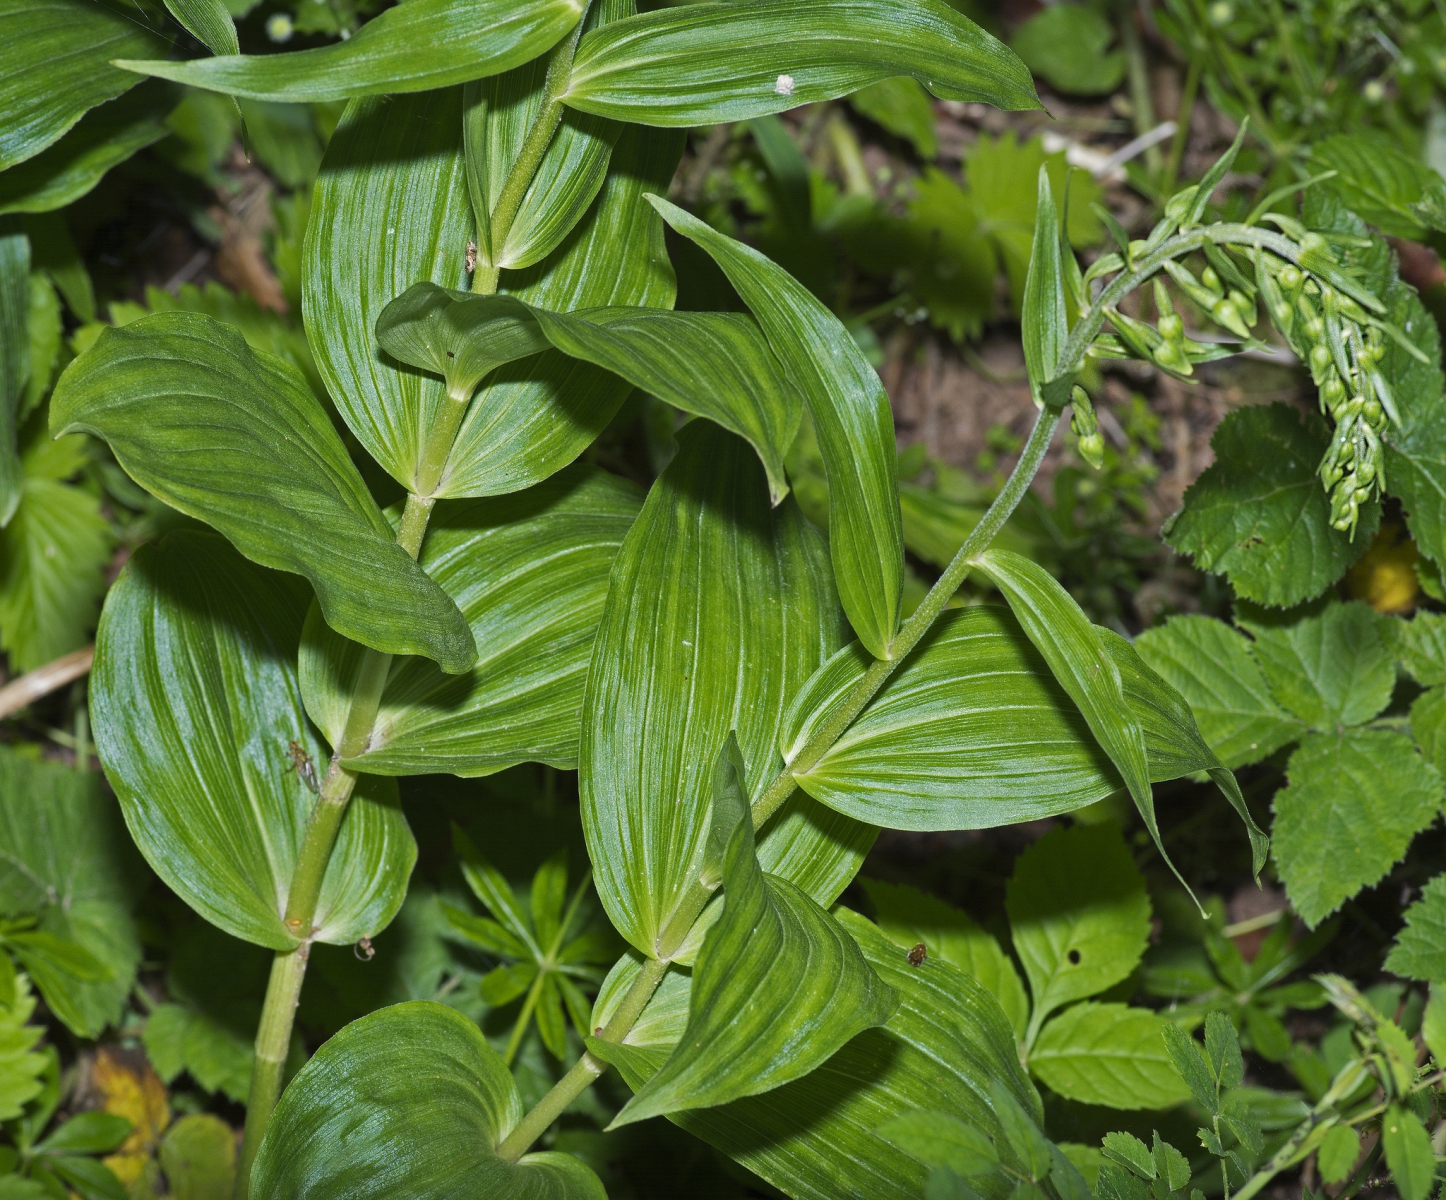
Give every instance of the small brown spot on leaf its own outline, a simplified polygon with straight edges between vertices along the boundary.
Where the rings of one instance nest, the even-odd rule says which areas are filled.
[[[908,953],[907,957],[911,966],[917,967],[923,964],[927,957],[927,946],[922,942],[915,945]]]

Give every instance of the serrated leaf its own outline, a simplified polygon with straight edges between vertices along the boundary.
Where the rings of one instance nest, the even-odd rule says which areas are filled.
[[[1379,521],[1379,503],[1364,503],[1354,539],[1329,526],[1329,504],[1315,471],[1330,442],[1324,419],[1280,403],[1242,408],[1226,417],[1211,439],[1216,461],[1186,492],[1182,509],[1165,525],[1164,534],[1171,547],[1191,557],[1199,569],[1225,574],[1238,595],[1270,606],[1287,607],[1316,595],[1335,582],[1366,549]]]
[[[1385,139],[1361,134],[1338,134],[1311,145],[1310,173],[1337,172],[1325,185],[1338,193],[1348,208],[1387,235],[1421,241],[1429,228],[1446,229],[1446,181],[1418,158],[1407,155]]]
[[[1390,1104],[1381,1118],[1381,1141],[1392,1177],[1402,1200],[1425,1200],[1433,1188],[1436,1162],[1430,1136],[1415,1113],[1400,1104]]]
[[[298,103],[335,101],[359,96],[411,93],[439,89],[510,70],[548,50],[580,19],[583,7],[577,0],[411,0],[408,4],[380,13],[348,39],[306,50],[263,55],[226,55],[180,63],[136,58],[114,52],[109,57],[128,70],[238,97]]]
[[[1024,967],[1034,1000],[1031,1033],[1037,1031],[1046,1016],[1060,1006],[1094,994],[1127,977],[1138,962],[1147,944],[1151,908],[1144,886],[1118,828],[1111,823],[1056,829],[1030,846],[1016,862],[1006,899],[1015,949]]]
[[[865,961],[855,941],[811,897],[783,879],[765,874],[758,862],[752,816],[745,810],[731,835],[723,866],[724,913],[708,930],[694,968],[688,1022],[677,1049],[619,1113],[609,1128],[677,1111],[712,1107],[773,1090],[808,1074],[862,1030],[884,1024],[898,1006],[898,997]]]
[[[922,941],[929,955],[937,955],[977,980],[1000,1004],[1017,1036],[1022,1038],[1028,1023],[1029,1005],[1022,981],[1010,960],[994,937],[982,929],[965,913],[911,887],[864,878],[858,881],[873,902],[879,927],[898,944],[909,950]]]
[[[444,376],[451,396],[470,395],[477,383],[499,365],[535,355],[550,348],[605,369],[671,405],[713,421],[750,442],[764,463],[774,504],[790,490],[782,459],[795,438],[802,412],[798,396],[753,318],[742,314],[677,312],[626,307],[587,309],[571,314],[553,313],[508,296],[476,296],[423,284],[414,286],[386,307],[376,322],[382,348],[401,361]]]
[[[487,1196],[491,1200],[521,1200],[544,1196],[552,1200],[607,1200],[601,1182],[580,1160],[559,1152],[535,1152],[512,1164],[499,1157],[494,1149],[522,1117],[523,1107],[511,1075],[473,1022],[442,1004],[417,1001],[382,1009],[350,1024],[323,1045],[283,1093],[253,1168],[252,1189],[258,1196],[305,1195],[323,1200],[430,1200],[446,1194]]]
[[[135,841],[157,874],[205,919],[243,940],[277,949],[291,949],[296,940],[282,922],[295,861],[316,797],[297,772],[290,747],[294,742],[318,764],[327,761],[323,747],[304,719],[296,676],[295,655],[307,596],[297,581],[255,568],[215,535],[183,531],[144,547],[134,555],[108,597],[98,633],[91,702],[96,744]],[[383,930],[401,904],[416,853],[392,781],[363,776],[344,817],[318,901],[313,937],[342,946]]]
[[[1378,881],[1405,852],[1415,834],[1428,826],[1441,811],[1442,776],[1419,756],[1409,738],[1391,731],[1354,729],[1332,734],[1310,734],[1292,755],[1287,770],[1290,785],[1276,794],[1272,849],[1293,909],[1309,926],[1314,926],[1362,888]]]
[[[1114,91],[1124,76],[1125,56],[1121,50],[1109,51],[1116,36],[1107,18],[1094,9],[1075,3],[1059,3],[1046,8],[1024,22],[1010,44],[1030,69],[1060,91],[1073,95],[1098,96]]]
[[[394,659],[365,750],[344,762],[353,770],[386,775],[427,774],[442,771],[464,776],[487,775],[521,762],[540,761],[568,771],[576,766],[584,681],[612,562],[640,507],[635,487],[594,468],[578,464],[527,490],[508,496],[457,502],[434,511],[420,558],[421,567],[458,603],[482,655],[468,673],[448,676],[429,660],[416,657]],[[303,630],[298,674],[308,714],[334,747],[345,728],[353,684],[365,651],[329,629],[314,607]]]
[[[147,28],[134,9],[93,0],[41,0],[8,6],[0,16],[0,110],[6,117],[0,132],[0,171],[39,154],[68,131],[86,111],[125,92],[140,80],[111,64],[115,58],[162,53],[167,45],[162,35]]]
[[[177,312],[152,315],[125,327],[112,327],[63,373],[51,402],[52,433],[83,431],[105,438],[126,472],[172,507],[209,522],[254,561],[310,579],[329,624],[345,635],[385,652],[426,654],[452,673],[464,672],[477,658],[471,632],[456,605],[397,544],[322,407],[293,366],[251,350],[237,332],[204,316]]]
[[[165,119],[178,98],[168,85],[144,82],[122,96],[90,110],[64,137],[33,157],[0,173],[0,213],[41,213],[56,210],[89,193],[110,169],[168,134]]]
[[[480,267],[523,268],[541,260],[554,250],[584,215],[604,182],[612,149],[621,131],[618,123],[570,110],[565,112],[520,201],[503,245],[492,246],[491,217],[529,132],[540,113],[551,56],[541,56],[511,71],[467,85],[463,118],[469,187],[477,228],[477,262]],[[586,30],[635,14],[634,0],[602,0],[587,7]]]
[[[1244,1067],[1237,1033],[1229,1017],[1218,1011],[1207,1015],[1205,1026],[1205,1041],[1207,1057],[1221,1089],[1227,1090],[1239,1087],[1244,1077]]]
[[[776,773],[775,748],[785,702],[844,636],[823,545],[791,499],[770,510],[763,471],[746,443],[703,421],[680,431],[678,454],[652,490],[617,559],[588,677],[580,761],[583,819],[599,897],[620,933],[641,951],[654,954],[676,908],[694,885],[706,857],[713,763],[728,734],[736,730],[752,795]],[[822,904],[831,903],[856,870],[875,832],[796,794],[763,831],[758,854],[765,870],[789,880]],[[756,603],[764,595],[778,597],[779,603]]]
[[[1399,976],[1433,982],[1446,982],[1446,875],[1438,875],[1423,887],[1420,899],[1404,911],[1405,927],[1399,934],[1384,964],[1386,969]]]
[[[1361,1142],[1354,1129],[1346,1125],[1337,1125],[1328,1130],[1317,1151],[1317,1165],[1323,1182],[1327,1184],[1339,1184],[1347,1178],[1359,1157]]]
[[[856,720],[810,770],[794,775],[802,789],[837,811],[893,828],[925,830],[983,828],[1072,811],[1120,789],[1123,782],[1098,747],[1084,719],[1007,609],[981,604],[943,615]],[[1145,666],[1125,640],[1101,630],[1102,643],[1120,673],[1123,691],[1144,731],[1151,778],[1164,779],[1214,767],[1218,761],[1199,738],[1183,702]],[[780,750],[789,762],[868,667],[868,654],[856,643],[835,653],[794,696],[781,731]],[[1029,751],[1021,758],[1019,730],[1029,731]]]
[[[1442,985],[1433,983],[1428,1001],[1423,1013],[1422,1020],[1421,1036],[1437,1066],[1446,1063],[1446,994]]]
[[[104,569],[109,561],[114,538],[97,499],[84,489],[34,475],[23,480],[19,507],[0,534],[0,641],[15,669],[30,671],[86,644],[97,613],[98,602],[105,589]]]
[[[1011,51],[940,0],[756,0],[743,10],[729,6],[655,11],[604,27],[582,38],[564,101],[572,107],[620,120],[683,127],[741,120],[841,96],[882,80],[911,74],[942,99],[981,101],[1006,109],[1032,109],[1039,105],[1028,71]]]
[[[169,1084],[184,1071],[206,1091],[222,1093],[236,1103],[246,1103],[254,1060],[254,1049],[252,1040],[209,1014],[180,1004],[167,1004],[156,1007],[148,1016],[142,1038],[148,1059],[162,1081]]]
[[[1403,426],[1389,428],[1386,433],[1386,471],[1392,493],[1401,499],[1410,532],[1424,554],[1438,564],[1446,560],[1446,485],[1442,482],[1446,477],[1446,395],[1420,397],[1411,410],[1402,414]]]
[[[902,527],[897,494],[897,459],[889,401],[881,381],[841,322],[790,275],[756,251],[716,231],[697,218],[659,198],[649,198],[674,230],[700,245],[717,262],[757,318],[775,355],[804,398],[829,479],[829,545],[839,597],[858,637],[876,658],[886,658],[900,619],[903,567]]]
[[[1057,1094],[1076,1101],[1119,1109],[1164,1108],[1173,1106],[1190,1096],[1167,1050],[1163,1035],[1170,1022],[1152,1011],[1114,1003],[1100,1004],[1087,1002],[1070,1007],[1044,1025],[1028,1055],[1029,1069]]]
[[[1200,1047],[1192,1037],[1172,1022],[1166,1022],[1162,1032],[1163,1040],[1171,1061],[1196,1102],[1208,1114],[1214,1115],[1218,1108],[1218,1090],[1215,1076]]]
[[[1304,727],[1279,706],[1251,653],[1246,637],[1223,622],[1202,616],[1175,616],[1164,625],[1144,631],[1133,644],[1143,660],[1184,696],[1200,726],[1201,734],[1227,767],[1236,767],[1260,760],[1304,734]]]
[[[951,1114],[998,1141],[1001,1133],[990,1081],[999,1080],[1034,1120],[1043,1119],[1038,1097],[1021,1067],[1006,1017],[973,979],[933,956],[916,968],[903,950],[857,914],[841,908],[835,914],[883,981],[899,993],[901,1005],[884,1027],[863,1032],[811,1074],[768,1093],[721,1107],[671,1114],[671,1121],[720,1149],[797,1200],[836,1200],[842,1194],[862,1200],[923,1200],[929,1174],[922,1164],[877,1134],[878,1127],[901,1112],[923,1107]],[[635,1089],[652,1074],[682,1031],[686,1010],[686,980],[671,972],[634,1030],[643,1029],[643,1039],[620,1045],[594,1042]],[[604,1022],[638,968],[630,962],[605,982],[593,1022]],[[651,1018],[660,1009],[670,1015],[660,1022]]]
[[[43,989],[48,1005],[77,1036],[93,1038],[119,1018],[140,960],[140,944],[130,912],[140,889],[143,871],[121,827],[120,814],[94,774],[83,774],[56,764],[34,761],[7,749],[0,756],[0,845],[7,847],[0,861],[0,912],[37,914],[41,932],[79,944],[108,974],[106,979],[87,983],[73,978],[35,982]]]
[[[1252,650],[1278,702],[1318,731],[1360,724],[1377,715],[1389,702],[1395,683],[1395,671],[1381,634],[1381,620],[1363,601],[1331,605],[1316,615],[1307,615],[1288,625],[1246,624],[1256,638]]]
[[[1105,1157],[1128,1168],[1132,1173],[1142,1178],[1152,1180],[1157,1177],[1158,1171],[1154,1158],[1149,1148],[1140,1139],[1126,1132],[1115,1132],[1104,1135],[1101,1151]]]
[[[1390,620],[1381,623],[1378,629],[1397,660],[1417,682],[1427,687],[1446,683],[1446,615],[1419,610],[1411,620]]]

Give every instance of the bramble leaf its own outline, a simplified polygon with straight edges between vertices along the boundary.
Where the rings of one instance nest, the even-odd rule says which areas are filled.
[[[1086,1002],[1069,1008],[1043,1025],[1027,1059],[1030,1070],[1057,1094],[1076,1101],[1119,1109],[1164,1108],[1177,1104],[1189,1095],[1167,1050],[1163,1035],[1171,1023],[1151,1010],[1128,1007],[1122,1004]]]
[[[1287,770],[1289,785],[1274,796],[1273,851],[1293,909],[1312,928],[1357,892],[1380,879],[1405,852],[1415,834],[1428,826],[1442,810],[1442,776],[1417,753],[1409,738],[1391,731],[1351,729],[1329,734],[1310,734],[1292,754]]]
[[[1330,442],[1324,419],[1279,403],[1240,409],[1223,420],[1212,439],[1215,461],[1186,492],[1183,507],[1164,527],[1164,537],[1174,549],[1191,557],[1199,569],[1225,574],[1238,595],[1263,604],[1285,608],[1317,595],[1341,577],[1367,547],[1379,521],[1379,502],[1364,503],[1354,539],[1331,527],[1329,504],[1315,471]]]
[[[1174,616],[1165,625],[1146,630],[1135,640],[1135,647],[1146,664],[1180,692],[1190,706],[1205,740],[1229,768],[1260,760],[1304,734],[1304,727],[1279,706],[1250,651],[1248,639],[1223,622],[1200,616]]]
[[[1446,982],[1446,875],[1439,875],[1426,884],[1418,901],[1404,911],[1405,927],[1399,934],[1384,964],[1386,969],[1400,976],[1432,982]]]
[[[1037,1031],[1046,1016],[1058,1007],[1098,993],[1128,976],[1143,954],[1148,938],[1151,907],[1143,882],[1116,825],[1102,824],[1056,829],[1033,844],[1017,860],[1006,899],[1015,949],[1024,967],[1034,1001],[1031,1029]]]

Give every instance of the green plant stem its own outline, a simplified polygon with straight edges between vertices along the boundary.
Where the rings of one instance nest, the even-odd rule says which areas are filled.
[[[278,952],[274,958],[257,1035],[243,1139],[233,1194],[234,1200],[247,1200],[251,1170],[260,1144],[278,1099],[294,1018],[309,955],[310,943],[305,941],[294,949]]]
[[[1136,134],[1142,136],[1150,132],[1156,124],[1147,66],[1136,23],[1133,4],[1123,8],[1121,23],[1121,37],[1127,60],[1133,122]],[[1158,180],[1161,164],[1159,145],[1152,145],[1144,151],[1146,169],[1152,180]]]
[[[582,1092],[607,1071],[606,1063],[587,1052],[578,1061],[498,1145],[497,1152],[505,1161],[516,1162]],[[607,1041],[620,1041],[633,1026],[667,971],[669,962],[648,958],[611,1018],[596,1036]]]
[[[503,1065],[510,1067],[520,1046],[523,1035],[539,1000],[547,972],[540,969],[525,999],[516,1021],[503,1056]]]
[[[503,250],[518,212],[563,115],[562,97],[567,88],[577,46],[586,18],[585,12],[572,31],[550,54],[540,109],[519,151],[488,221],[490,247],[494,265],[484,266],[480,262],[474,272],[472,291],[477,294],[494,294],[497,289],[501,265],[494,262]]]
[[[294,949],[277,952],[269,980],[255,1045],[256,1059],[248,1101],[246,1121],[233,1198],[247,1200],[250,1170],[280,1092],[281,1073],[311,945],[316,910],[330,857],[357,780],[357,773],[343,766],[343,761],[364,752],[370,738],[393,655],[367,648],[361,656],[345,722],[310,816],[292,875],[283,921],[285,926],[298,943]],[[397,541],[414,560],[419,553],[434,501],[409,494],[397,534]]]

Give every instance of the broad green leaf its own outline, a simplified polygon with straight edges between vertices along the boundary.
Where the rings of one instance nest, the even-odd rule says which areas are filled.
[[[687,1026],[676,1050],[618,1114],[610,1128],[676,1111],[712,1107],[772,1090],[813,1071],[856,1034],[886,1022],[898,1006],[898,998],[865,961],[855,940],[812,899],[787,881],[765,875],[757,859],[752,816],[745,810],[731,835],[723,866],[724,914],[708,931],[694,968]]]
[[[994,937],[982,929],[965,913],[911,887],[862,878],[859,882],[875,906],[877,923],[886,935],[907,950],[922,942],[929,956],[937,955],[972,977],[999,1002],[1017,1036],[1022,1038],[1028,1024],[1029,1004],[1023,985],[1013,964]]]
[[[180,312],[155,314],[125,327],[112,327],[62,375],[51,402],[51,432],[87,431],[105,439],[130,476],[173,507],[209,522],[255,562],[304,575],[312,584],[326,619],[340,632],[384,652],[426,654],[452,673],[464,672],[477,658],[471,632],[454,602],[401,550],[322,408],[294,366],[250,349],[238,333],[206,317]]]
[[[446,392],[435,379],[399,367],[383,354],[374,334],[376,320],[386,303],[421,278],[451,287],[466,287],[466,245],[472,231],[461,148],[461,93],[458,88],[412,96],[359,100],[349,105],[328,146],[316,184],[305,242],[302,288],[308,338],[320,374],[344,421],[373,458],[407,490],[426,493],[419,480],[425,437],[447,405]]]
[[[986,828],[1076,810],[1118,790],[1124,785],[1072,701],[1006,608],[982,605],[944,614],[851,726],[809,771],[795,775],[800,787],[833,809],[892,828],[927,830]],[[1120,674],[1125,697],[1143,730],[1152,779],[1165,780],[1219,765],[1200,737],[1178,695],[1144,665],[1127,642],[1102,630],[1098,635]],[[868,656],[856,643],[836,653],[794,696],[781,732],[780,749],[790,760],[867,668]]]
[[[9,1121],[21,1115],[27,1102],[39,1094],[44,1086],[43,1078],[49,1061],[48,1056],[35,1050],[45,1032],[43,1026],[27,1024],[34,1012],[36,1000],[31,991],[29,979],[22,975],[15,975],[7,957],[6,967],[0,967],[1,972],[10,966],[8,994],[0,995],[0,1120]]]
[[[494,247],[490,219],[528,135],[541,110],[550,58],[538,57],[514,70],[469,84],[465,96],[463,116],[469,188],[477,227],[477,262],[480,267],[520,268],[532,265],[550,254],[584,215],[604,182],[612,149],[621,130],[617,123],[567,109],[533,174],[502,245]],[[587,9],[584,32],[636,13],[635,0],[598,0]]]
[[[1393,1102],[1381,1117],[1381,1141],[1389,1168],[1401,1200],[1425,1200],[1435,1185],[1436,1160],[1431,1138],[1420,1120],[1411,1109]]]
[[[0,109],[5,118],[0,131],[0,171],[31,158],[62,137],[90,109],[121,94],[139,82],[135,76],[111,64],[116,58],[165,52],[166,38],[146,27],[144,10],[106,0],[38,0],[8,5],[0,14]]]
[[[1225,574],[1238,596],[1271,606],[1287,607],[1324,592],[1364,552],[1379,522],[1379,503],[1364,503],[1354,539],[1329,526],[1329,505],[1316,472],[1331,437],[1323,417],[1277,403],[1265,406],[1247,406],[1227,416],[1211,439],[1216,461],[1187,491],[1182,508],[1163,529],[1172,548],[1191,557],[1199,569]]]
[[[0,528],[9,523],[19,503],[23,484],[17,444],[18,413],[30,373],[30,243],[17,218],[0,218]]]
[[[1060,357],[1069,334],[1064,292],[1058,219],[1048,172],[1042,164],[1037,175],[1037,202],[1033,244],[1022,300],[1021,332],[1031,391],[1037,405],[1059,408],[1067,401],[1069,383],[1060,384],[1056,379]]]
[[[96,745],[137,846],[164,881],[207,920],[240,939],[277,949],[290,949],[296,940],[283,924],[288,889],[315,796],[294,763],[298,749],[324,770],[325,748],[306,723],[294,662],[307,598],[299,582],[254,567],[213,534],[179,531],[139,550],[109,594],[101,619],[92,682],[92,708]],[[402,902],[417,851],[390,780],[363,776],[346,813],[323,883],[313,933],[315,940],[344,945],[383,930]]]
[[[1426,687],[1446,684],[1446,615],[1419,610],[1411,620],[1388,620],[1381,623],[1378,628],[1387,645],[1397,660],[1417,682]]]
[[[945,1167],[961,1176],[987,1175],[999,1169],[999,1157],[992,1143],[975,1129],[947,1113],[918,1110],[893,1117],[877,1130],[882,1136],[930,1167]]]
[[[44,440],[29,448],[21,463],[25,471],[19,507],[0,534],[0,640],[13,666],[22,671],[32,670],[86,644],[105,588],[104,569],[109,562],[114,538],[96,497],[83,488],[68,485],[50,476],[71,474],[80,464],[83,438],[68,438],[57,444]]]
[[[1343,1182],[1351,1172],[1360,1154],[1361,1144],[1359,1136],[1351,1126],[1336,1125],[1327,1132],[1317,1151],[1317,1164],[1323,1183],[1336,1184]]]
[[[1389,730],[1353,730],[1309,735],[1291,757],[1287,770],[1289,785],[1274,796],[1273,850],[1277,866],[1294,910],[1312,928],[1363,887],[1376,883],[1405,852],[1414,836],[1431,824],[1441,810],[1443,787],[1441,775],[1420,757],[1409,738]]]
[[[511,1075],[473,1022],[442,1004],[418,1001],[384,1008],[350,1024],[323,1045],[286,1089],[273,1115],[252,1174],[252,1196],[305,1196],[318,1200],[432,1200],[444,1196],[499,1200],[607,1200],[601,1182],[581,1161],[561,1152],[532,1152],[509,1164],[494,1149],[523,1116],[523,1105]]]
[[[933,956],[917,967],[910,964],[906,952],[858,914],[839,908],[835,917],[858,943],[866,960],[900,998],[900,1006],[885,1025],[859,1034],[811,1074],[773,1091],[718,1107],[670,1114],[668,1119],[732,1157],[796,1200],[900,1200],[923,1200],[929,1173],[922,1163],[877,1133],[880,1126],[902,1112],[923,1108],[952,1115],[997,1140],[1001,1132],[990,1089],[997,1081],[1036,1121],[1043,1116],[1037,1094],[1021,1068],[1008,1022],[992,998],[970,977]],[[682,1031],[686,1018],[686,978],[671,971],[635,1029],[622,1046],[590,1039],[591,1047],[619,1067],[624,1079],[636,1090],[655,1072]],[[592,1024],[604,1023],[638,966],[626,959],[603,986]]]
[[[110,978],[110,971],[86,949],[78,943],[41,930],[28,930],[5,935],[5,942],[35,978],[39,973],[68,975],[81,982],[101,982]]]
[[[227,55],[184,62],[144,61],[112,55],[125,69],[248,99],[294,102],[334,101],[361,96],[410,93],[439,89],[510,70],[546,51],[577,23],[584,6],[577,0],[411,0],[372,19],[348,39],[308,50],[262,55]]]
[[[1034,1001],[1030,1032],[1036,1032],[1047,1015],[1062,1005],[1094,995],[1130,975],[1147,945],[1151,909],[1144,885],[1117,826],[1108,823],[1056,829],[1033,844],[1017,860],[1006,898],[1014,946],[1026,973]]]
[[[1446,982],[1446,875],[1439,875],[1425,886],[1418,901],[1404,911],[1405,925],[1386,959],[1385,968],[1396,975],[1431,982]]]
[[[58,209],[89,193],[110,169],[168,134],[164,120],[178,100],[172,88],[158,83],[143,83],[121,97],[89,111],[69,133],[42,152],[0,173],[0,214],[15,212],[39,213]]]
[[[535,306],[557,312],[613,305],[671,309],[677,284],[665,247],[662,221],[641,198],[648,192],[667,190],[682,153],[682,136],[629,127],[620,134],[611,158],[607,180],[587,216],[548,258],[524,270],[504,275],[501,290]],[[502,367],[473,399],[450,455],[439,496],[472,496],[514,491],[544,478],[571,462],[602,432],[632,390],[630,384],[601,369],[549,351],[538,358]]]
[[[1063,2],[1046,7],[1023,24],[1012,39],[1011,46],[1031,70],[1061,92],[1085,96],[1106,95],[1118,87],[1125,73],[1125,56],[1122,50],[1109,51],[1115,35],[1108,19],[1098,11],[1082,4]]]
[[[919,81],[906,75],[868,85],[848,97],[849,104],[861,115],[874,122],[889,132],[910,142],[921,159],[929,160],[936,157],[938,148],[933,101]]]
[[[1247,638],[1223,622],[1200,616],[1174,616],[1164,625],[1143,632],[1134,644],[1144,662],[1181,693],[1189,704],[1205,740],[1229,768],[1260,760],[1304,734],[1304,727],[1279,706],[1251,652]]]
[[[1169,1021],[1152,1010],[1128,1007],[1124,1004],[1087,1002],[1073,1006],[1044,1024],[1028,1056],[1029,1069],[1058,1095],[1086,1104],[1097,1104],[1118,1109],[1169,1108],[1190,1096],[1169,1056],[1163,1034]]]
[[[130,912],[143,885],[143,871],[124,832],[117,806],[103,791],[95,775],[31,759],[6,749],[0,759],[0,913],[37,915],[41,933],[79,944],[107,973],[107,978],[88,982],[70,978],[53,990],[49,980],[36,979],[50,1008],[78,1036],[92,1038],[120,1018],[142,953]]]
[[[652,490],[615,563],[585,690],[579,781],[584,824],[600,899],[620,934],[645,954],[654,955],[676,909],[694,886],[706,858],[713,766],[726,737],[735,731],[748,771],[748,792],[754,796],[779,769],[774,750],[786,701],[844,636],[821,538],[790,499],[770,510],[764,473],[745,442],[701,421],[680,431],[678,454]],[[790,881],[821,904],[831,904],[856,870],[875,832],[796,794],[759,837],[762,868]]]
[[[399,360],[444,376],[450,396],[470,396],[477,383],[499,365],[553,348],[570,357],[592,363],[682,410],[708,418],[750,442],[767,470],[772,501],[778,504],[789,490],[783,459],[796,435],[801,415],[801,404],[756,322],[744,314],[676,312],[625,307],[586,309],[568,315],[535,308],[512,296],[469,295],[425,283],[414,286],[382,310],[376,332],[384,350]]]
[[[38,1144],[35,1149],[53,1152],[104,1153],[115,1149],[132,1131],[132,1122],[125,1117],[107,1112],[82,1112],[72,1117]]]
[[[1446,229],[1446,181],[1420,159],[1403,153],[1387,140],[1362,134],[1339,134],[1313,144],[1309,167],[1312,175],[1334,170],[1337,174],[1324,185],[1337,192],[1350,210],[1388,235],[1422,241],[1428,228]]]
[[[897,493],[897,457],[888,398],[880,380],[843,324],[798,282],[758,252],[725,236],[667,201],[650,198],[674,230],[698,244],[713,257],[754,313],[775,355],[802,394],[821,450],[829,482],[829,543],[840,599],[859,639],[876,658],[886,658],[900,618],[903,560],[902,528]]]
[[[465,675],[447,675],[427,658],[394,658],[366,750],[345,762],[352,769],[386,776],[446,772],[466,776],[487,775],[520,762],[539,761],[570,771],[576,764],[584,679],[614,557],[639,509],[636,488],[595,468],[577,465],[526,491],[507,496],[452,503],[435,510],[423,548],[420,564],[460,606],[481,653],[477,664]],[[330,630],[314,607],[303,633],[299,669],[302,694],[309,715],[333,748],[340,740],[364,649]]]
[[[721,5],[664,9],[606,26],[582,38],[564,101],[572,107],[625,121],[685,127],[741,120],[841,96],[886,79],[910,74],[942,99],[980,101],[1007,109],[1033,109],[1039,104],[1027,70],[1013,53],[941,0],[755,0],[746,6]]]
[[[1075,600],[1045,569],[1023,556],[1004,551],[989,551],[975,560],[975,567],[1000,589],[1027,636],[1047,662],[1053,674],[1082,713],[1091,731],[1122,777],[1145,824],[1168,863],[1156,822],[1144,730],[1124,696],[1121,672],[1097,632]],[[1040,222],[1052,229],[1044,243],[1057,247],[1052,220]],[[1041,209],[1048,189],[1047,177],[1041,168]],[[1053,373],[1048,354],[1037,362],[1050,366],[1045,379]],[[1041,255],[1037,238],[1036,260]]]
[[[1392,659],[1381,635],[1382,620],[1363,602],[1330,605],[1317,615],[1306,616],[1289,625],[1248,625],[1255,638],[1253,652],[1277,700],[1301,720],[1319,731],[1360,724],[1377,715],[1390,700],[1396,677]]]
[[[239,56],[240,50],[234,19],[223,0],[165,0],[166,6],[174,18],[215,55]]]

